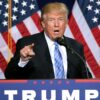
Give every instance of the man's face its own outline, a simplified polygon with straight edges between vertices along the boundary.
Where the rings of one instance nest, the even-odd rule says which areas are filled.
[[[62,37],[65,31],[67,24],[67,19],[65,13],[53,12],[49,13],[48,13],[44,15],[44,18],[42,22],[42,26],[47,35],[53,40],[58,37]]]

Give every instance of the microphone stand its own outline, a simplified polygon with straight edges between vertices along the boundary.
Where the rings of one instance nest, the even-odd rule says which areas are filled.
[[[86,75],[88,79],[90,78],[89,75],[88,68],[86,63],[84,59],[73,49],[67,44],[65,42],[64,38],[56,38],[55,41],[59,44],[64,46],[68,49],[71,50],[72,54],[74,54],[81,59],[82,62],[84,63],[86,71]]]

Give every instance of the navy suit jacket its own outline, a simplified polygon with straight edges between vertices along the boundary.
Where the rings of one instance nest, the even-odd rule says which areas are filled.
[[[49,51],[48,47],[44,34],[44,32],[41,32],[41,33],[25,37],[19,40],[18,41],[16,47],[16,51],[14,56],[8,64],[8,65],[5,71],[5,75],[7,79],[54,79],[54,74],[53,67]],[[87,78],[87,73],[86,68],[84,64],[81,59],[71,52],[71,50],[66,49],[67,51],[68,70],[67,75],[66,75],[68,79],[74,79]],[[35,45],[33,48],[34,52],[35,52],[35,56],[29,61],[26,66],[22,68],[18,66],[18,64],[20,57],[20,49],[27,45],[33,44],[32,43],[36,44]],[[71,46],[80,56],[84,58],[83,47],[82,45],[75,40],[72,39],[64,36],[64,38],[67,44]],[[89,76],[90,77],[92,76],[88,70]]]

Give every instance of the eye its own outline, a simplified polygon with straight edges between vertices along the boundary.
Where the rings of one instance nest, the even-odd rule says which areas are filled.
[[[49,18],[49,19],[47,20],[51,22],[55,20],[51,18]]]
[[[65,18],[59,18],[59,21],[65,21]]]

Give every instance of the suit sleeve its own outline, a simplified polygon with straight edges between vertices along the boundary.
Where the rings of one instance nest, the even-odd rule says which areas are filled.
[[[22,69],[24,71],[20,66],[19,68],[18,64],[20,57],[21,41],[19,40],[16,45],[16,51],[14,57],[12,57],[5,70],[5,75],[6,79],[12,79],[21,78],[22,76]]]

